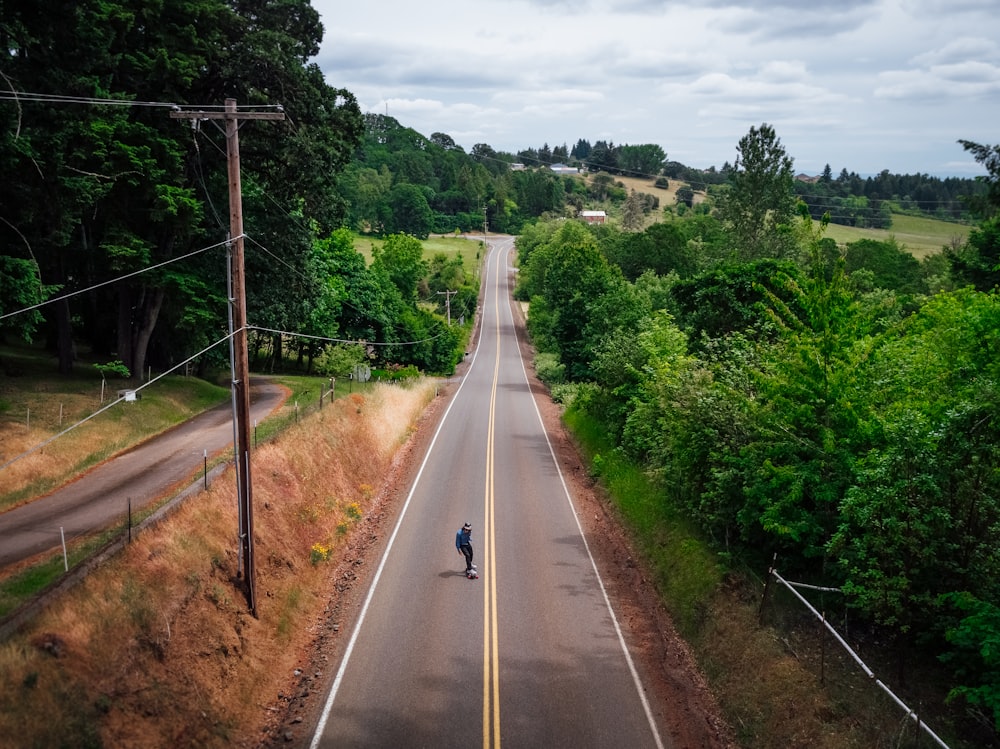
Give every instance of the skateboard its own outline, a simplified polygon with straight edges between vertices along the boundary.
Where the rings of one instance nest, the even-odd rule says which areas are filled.
[[[478,571],[475,565],[472,565],[472,568],[466,572],[467,578],[471,580],[474,579],[478,579],[479,576]]]

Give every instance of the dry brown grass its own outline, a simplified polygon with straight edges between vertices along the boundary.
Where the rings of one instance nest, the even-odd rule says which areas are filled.
[[[655,178],[639,177],[615,176],[614,180],[622,182],[629,191],[633,190],[658,197],[660,201],[660,212],[664,207],[676,204],[676,193],[677,189],[687,183],[670,178],[668,188],[664,189],[655,186]]]
[[[426,381],[406,389],[386,385],[339,400],[253,453],[258,617],[250,616],[237,580],[237,518],[232,471],[186,503],[168,521],[142,534],[119,556],[51,606],[23,632],[0,647],[0,747],[14,737],[16,745],[70,745],[150,747],[254,745],[267,705],[288,680],[310,635],[310,628],[323,608],[328,573],[323,564],[324,550],[347,539],[351,527],[369,510],[396,451],[434,394],[435,383]]]
[[[899,749],[931,746],[931,742],[828,635],[822,647],[819,623],[779,591],[772,594],[761,626],[759,585],[733,576],[708,599],[694,646],[699,661],[721,706],[741,745],[758,749]],[[932,680],[923,686],[930,687],[936,678],[913,664],[912,684],[890,684],[895,689],[905,686],[901,696],[912,707],[918,708],[934,728],[946,735],[949,725],[961,725],[963,718],[959,711],[936,712],[930,707],[941,698],[921,686],[925,677]],[[860,654],[881,678],[895,683],[895,674],[875,648]],[[952,739],[951,747],[976,745]]]
[[[773,629],[760,627],[757,622],[756,601],[741,600],[731,588],[714,596],[700,641],[700,658],[715,692],[742,744],[760,749],[859,749],[868,746],[865,735],[857,730],[857,722],[841,710],[820,686],[817,674],[788,650]]]

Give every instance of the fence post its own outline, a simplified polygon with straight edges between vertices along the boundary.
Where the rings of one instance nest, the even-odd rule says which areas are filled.
[[[772,574],[776,563],[777,553],[775,553],[772,560],[772,564],[769,568],[766,576],[764,590],[759,612],[759,624],[763,624],[763,620],[765,608],[767,601],[772,579]]]
[[[820,667],[820,684],[825,686],[825,652],[826,630],[826,624],[825,609],[822,613],[822,619],[820,629],[820,654],[821,658]]]
[[[66,544],[65,539],[64,528],[62,525],[60,528],[61,542],[63,554],[64,562],[64,571],[68,572],[68,558]]]

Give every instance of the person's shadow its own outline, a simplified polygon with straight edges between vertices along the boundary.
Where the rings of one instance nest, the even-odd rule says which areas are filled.
[[[457,576],[466,577],[466,573],[462,570],[450,570],[439,573],[439,578],[447,578]]]

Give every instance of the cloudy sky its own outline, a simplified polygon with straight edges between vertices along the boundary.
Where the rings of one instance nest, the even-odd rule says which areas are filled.
[[[658,143],[672,160],[703,168],[735,160],[737,142],[753,125],[772,124],[799,172],[818,174],[828,162],[836,175],[843,168],[866,175],[881,171],[966,176],[985,173],[955,141],[1000,143],[1000,9],[996,0],[546,0],[313,0],[327,31],[318,61],[331,85],[352,90],[364,111],[385,112],[425,135],[444,131],[467,150],[479,142],[510,153],[528,147],[574,145],[579,138],[626,144]]]

